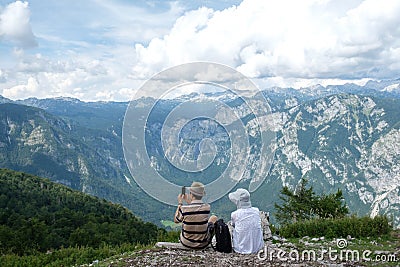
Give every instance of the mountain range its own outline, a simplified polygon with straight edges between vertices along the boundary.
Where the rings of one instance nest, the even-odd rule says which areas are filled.
[[[389,214],[397,227],[400,223],[400,79],[387,81],[371,81],[362,86],[351,84],[332,86],[315,86],[301,89],[285,88],[269,88],[262,91],[272,110],[266,122],[276,135],[276,148],[273,164],[264,182],[252,195],[253,204],[263,210],[273,212],[273,205],[278,199],[278,192],[284,184],[294,189],[302,178],[307,178],[317,192],[334,192],[341,188],[351,212],[359,214]],[[0,163],[0,167],[23,171],[42,176],[85,192],[122,204],[144,219],[160,224],[160,220],[171,219],[175,208],[152,199],[134,182],[126,166],[122,146],[122,133],[123,121],[128,102],[85,102],[70,98],[37,99],[33,98],[15,101],[0,97]],[[159,115],[148,123],[156,126],[154,133],[160,133],[162,125],[157,120],[166,116],[172,107],[187,100],[188,96],[160,102]],[[225,197],[213,204],[214,213],[227,217],[234,207]],[[156,159],[160,172],[176,177],[181,173],[160,159]],[[148,142],[148,151],[159,151],[163,148],[161,142]],[[215,133],[215,126],[202,124],[202,130]],[[132,101],[138,106],[148,105],[148,101],[144,98]],[[213,97],[212,93],[204,95],[198,94],[190,95],[191,100],[197,97]],[[217,175],[226,165],[213,165]],[[232,103],[232,96],[219,96],[222,100]],[[187,135],[189,130],[183,130],[182,135]],[[237,186],[246,186],[247,180]],[[232,108],[240,109],[240,103]],[[185,144],[189,148],[194,142]],[[202,177],[208,182],[209,177]]]

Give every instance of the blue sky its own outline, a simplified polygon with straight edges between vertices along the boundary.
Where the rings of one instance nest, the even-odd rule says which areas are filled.
[[[395,79],[400,77],[400,1],[392,0],[353,0],[327,0],[281,1],[263,0],[225,1],[118,1],[104,0],[68,1],[33,0],[29,1],[10,1],[0,0],[0,95],[14,99],[33,97],[43,98],[61,96],[75,97],[84,100],[129,100],[140,85],[156,73],[166,68],[193,61],[211,61],[231,66],[254,80],[261,88],[275,86],[298,88],[315,84],[341,84],[346,82],[363,83],[368,80]]]

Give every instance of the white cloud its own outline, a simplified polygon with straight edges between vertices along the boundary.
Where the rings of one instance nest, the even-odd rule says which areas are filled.
[[[7,18],[2,24],[7,28],[7,35],[2,33],[0,40],[19,46],[21,48],[0,47],[0,66],[2,70],[0,74],[0,94],[15,99],[25,98],[33,96],[38,97],[68,96],[75,97],[85,100],[129,100],[132,94],[130,91],[137,89],[143,81],[132,75],[131,71],[135,62],[134,41],[146,42],[157,36],[168,32],[174,21],[182,12],[182,8],[178,3],[172,2],[166,5],[163,10],[158,10],[156,16],[149,10],[131,4],[106,0],[94,0],[78,4],[67,1],[49,2],[44,1],[27,3],[18,1],[8,5],[0,13]],[[40,43],[36,49],[25,50],[29,43],[29,38],[16,38],[14,33],[8,25],[25,25],[25,33],[32,32],[29,19],[30,9],[34,15],[32,23],[35,27],[35,33]],[[37,83],[37,91],[30,90],[33,78]],[[81,9],[75,10],[80,5]]]
[[[2,71],[0,74],[0,82],[2,82],[0,89],[0,94],[12,99],[21,99],[34,96],[41,98],[63,96],[73,97],[88,101],[129,100],[133,93],[128,90],[137,89],[143,81],[133,78],[130,74],[130,70],[133,63],[134,52],[132,47],[114,47],[113,56],[101,57],[103,49],[84,54],[79,54],[69,51],[69,57],[60,59],[52,58],[39,54],[30,55],[23,52],[17,53],[18,61],[15,67],[14,71]]]
[[[0,8],[0,41],[4,40],[4,41],[12,43],[22,47],[33,47],[37,45],[30,23],[30,11],[28,6],[28,2],[17,1],[7,5],[2,11]]]
[[[178,19],[169,33],[161,38],[154,38],[147,46],[138,44],[136,48],[138,62],[134,69],[138,75],[146,75],[177,64],[199,60],[208,60],[227,64],[252,77],[273,77],[315,79],[334,79],[389,78],[399,72],[398,59],[400,44],[400,1],[381,1],[377,0],[353,1],[285,1],[245,0],[238,6],[219,11],[203,8],[188,12]]]
[[[27,83],[28,84],[14,86],[8,89],[3,90],[3,96],[13,99],[17,98],[20,95],[36,95],[37,91],[38,91],[39,85],[37,81],[34,77],[29,77]]]
[[[5,71],[4,72],[1,68],[0,70],[0,83],[4,83],[5,82],[7,77]]]
[[[0,41],[7,45],[0,48],[0,94],[12,98],[67,96],[75,97],[85,100],[128,100],[144,81],[165,68],[192,61],[208,61],[221,63],[235,68],[253,79],[262,88],[276,86],[297,88],[319,83],[324,85],[333,84],[342,84],[349,81],[362,82],[369,79],[384,79],[397,78],[400,71],[400,15],[400,1],[394,0],[381,1],[377,0],[307,0],[301,1],[245,0],[239,5],[219,10],[203,7],[183,13],[184,2],[169,2],[161,9],[153,9],[143,4],[139,6],[124,1],[94,0],[81,2],[60,1],[14,2],[0,9]],[[198,74],[213,79],[212,71]],[[36,38],[40,44],[34,49],[24,49],[36,45]],[[35,16],[30,17],[30,8]],[[77,11],[79,5],[84,6]]]

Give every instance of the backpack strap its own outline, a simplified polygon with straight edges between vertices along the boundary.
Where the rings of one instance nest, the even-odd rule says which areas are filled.
[[[213,237],[215,233],[215,227],[216,229],[215,223],[209,222],[207,228],[207,232],[208,244],[212,244],[211,245],[214,250],[215,250],[217,249],[213,246],[212,241]]]

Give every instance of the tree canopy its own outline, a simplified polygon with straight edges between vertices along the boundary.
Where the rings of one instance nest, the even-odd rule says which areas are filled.
[[[341,218],[349,213],[348,207],[344,202],[342,191],[339,188],[336,193],[316,195],[312,186],[307,187],[308,182],[307,179],[302,179],[299,184],[299,186],[294,190],[290,190],[286,185],[281,189],[279,199],[281,200],[281,204],[275,203],[276,217],[278,222],[283,225],[315,218]]]
[[[159,233],[164,230],[151,223],[144,222],[133,215],[130,211],[125,208],[102,199],[79,192],[62,185],[54,183],[49,180],[23,173],[8,170],[0,169],[0,253],[28,254],[37,251],[44,252],[48,250],[64,247],[84,246],[99,247],[104,244],[113,245],[118,245],[126,243],[136,243],[147,244],[156,240]]]

